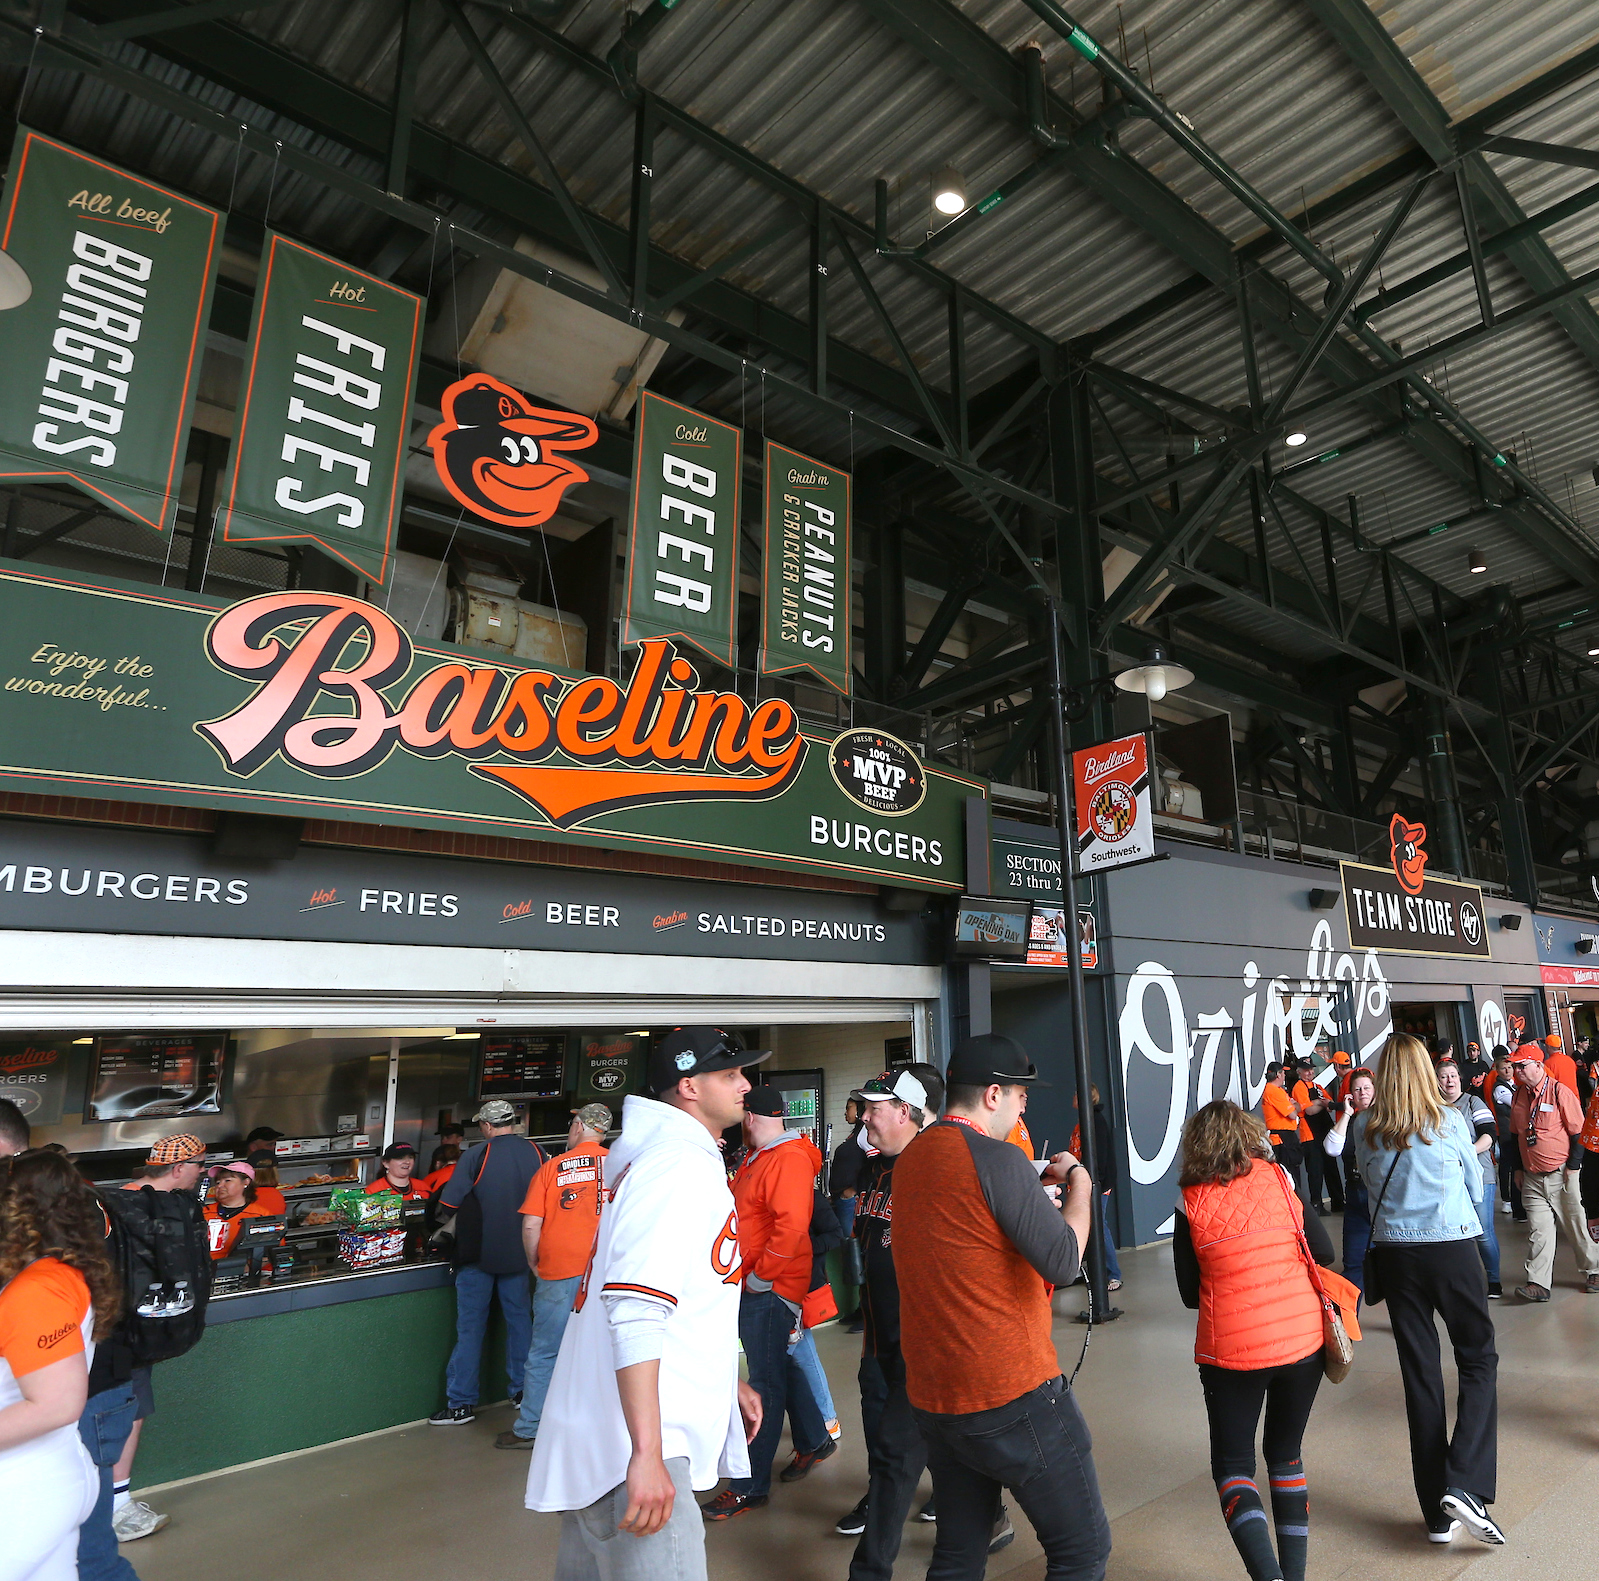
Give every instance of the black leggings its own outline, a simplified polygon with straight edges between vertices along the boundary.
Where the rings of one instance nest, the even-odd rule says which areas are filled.
[[[1240,1371],[1202,1364],[1199,1369],[1209,1418],[1212,1474],[1220,1497],[1223,1518],[1252,1581],[1305,1581],[1308,1550],[1308,1493],[1300,1445],[1324,1368],[1320,1348],[1298,1362],[1259,1370]],[[1270,1519],[1256,1481],[1255,1435],[1263,1403],[1265,1407],[1264,1451],[1269,1477]],[[1267,1527],[1275,1531],[1275,1551]]]
[[[1216,1481],[1235,1474],[1253,1478],[1256,1469],[1255,1436],[1264,1403],[1265,1425],[1262,1449],[1268,1466],[1299,1460],[1303,1435],[1324,1370],[1320,1347],[1299,1362],[1255,1370],[1235,1370],[1207,1364],[1199,1366],[1209,1423],[1212,1476]]]

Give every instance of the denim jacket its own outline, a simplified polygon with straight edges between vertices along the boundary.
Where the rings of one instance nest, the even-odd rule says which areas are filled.
[[[1397,1166],[1394,1151],[1373,1145],[1365,1129],[1369,1111],[1356,1115],[1350,1126],[1350,1138],[1374,1213],[1386,1179],[1389,1183],[1371,1234],[1374,1243],[1411,1244],[1476,1239],[1482,1232],[1475,1205],[1482,1199],[1483,1174],[1469,1127],[1457,1110],[1445,1108],[1441,1129],[1426,1140],[1414,1136],[1408,1149],[1398,1154]]]

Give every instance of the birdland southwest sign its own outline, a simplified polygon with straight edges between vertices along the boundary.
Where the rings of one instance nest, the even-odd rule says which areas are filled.
[[[834,736],[803,727],[790,703],[705,689],[693,662],[667,637],[643,640],[624,680],[537,667],[413,639],[380,608],[343,594],[308,590],[264,594],[229,607],[199,596],[14,565],[0,567],[0,776],[8,787],[523,836],[832,873],[925,889],[959,890],[963,884],[962,798],[984,792],[983,781],[923,762],[898,742],[890,765],[921,784],[913,805],[903,787],[880,808],[854,782],[882,779],[882,765],[863,743],[861,774],[839,778]]]

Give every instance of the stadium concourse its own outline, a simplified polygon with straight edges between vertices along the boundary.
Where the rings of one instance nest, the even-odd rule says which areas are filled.
[[[1343,1386],[1323,1388],[1306,1440],[1304,1460],[1315,1485],[1309,1573],[1317,1579],[1539,1581],[1590,1574],[1595,1507],[1599,1507],[1599,1302],[1583,1298],[1563,1260],[1551,1304],[1498,1304],[1501,1479],[1495,1513],[1509,1536],[1505,1548],[1489,1549],[1461,1539],[1442,1549],[1419,1540],[1401,1389],[1386,1313],[1368,1312],[1354,1370]],[[431,1433],[425,1422],[155,1490],[173,1524],[137,1550],[141,1581],[184,1581],[215,1563],[218,1541],[244,1511],[294,1510],[296,1518],[249,1521],[251,1565],[286,1576],[335,1572],[342,1581],[390,1581],[395,1572],[541,1577],[553,1574],[560,1519],[521,1508],[527,1461],[493,1451],[493,1435],[514,1418],[507,1405],[487,1411],[465,1433]],[[1110,1581],[1235,1581],[1238,1557],[1215,1513],[1215,1491],[1207,1467],[1205,1413],[1192,1362],[1193,1316],[1179,1304],[1167,1245],[1122,1252],[1124,1319],[1095,1330],[1077,1387],[1090,1427],[1113,1536]],[[859,1339],[830,1324],[816,1335],[844,1425],[840,1451],[799,1484],[777,1488],[770,1506],[707,1532],[711,1581],[841,1581],[855,1543],[831,1529],[866,1486],[854,1382]],[[989,1561],[989,1577],[1039,1581],[1045,1561],[1026,1519],[1015,1509],[1017,1541]],[[1082,1344],[1080,1289],[1058,1299],[1055,1344],[1068,1373]],[[896,1573],[917,1578],[931,1555],[933,1527],[910,1523]],[[1524,1255],[1524,1227],[1500,1222],[1508,1269]]]

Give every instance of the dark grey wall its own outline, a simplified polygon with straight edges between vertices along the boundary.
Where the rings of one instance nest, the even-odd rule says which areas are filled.
[[[1525,992],[1538,984],[1537,941],[1523,907],[1490,899],[1486,906],[1493,960],[1432,959],[1350,948],[1342,902],[1332,911],[1311,911],[1310,890],[1337,888],[1337,873],[1172,845],[1171,860],[1106,876],[1115,967],[1114,1031],[1124,1100],[1126,1155],[1123,1234],[1142,1242],[1166,1233],[1175,1204],[1180,1131],[1188,1114],[1213,1096],[1231,1095],[1251,1108],[1258,1103],[1266,1064],[1294,1046],[1295,1031],[1280,1002],[1308,979],[1348,981],[1352,986],[1358,1054],[1373,1059],[1390,1027],[1390,1004],[1408,999],[1460,1003],[1485,1042],[1499,1041],[1504,988]],[[1497,919],[1509,912],[1524,917],[1520,930],[1504,930]]]

